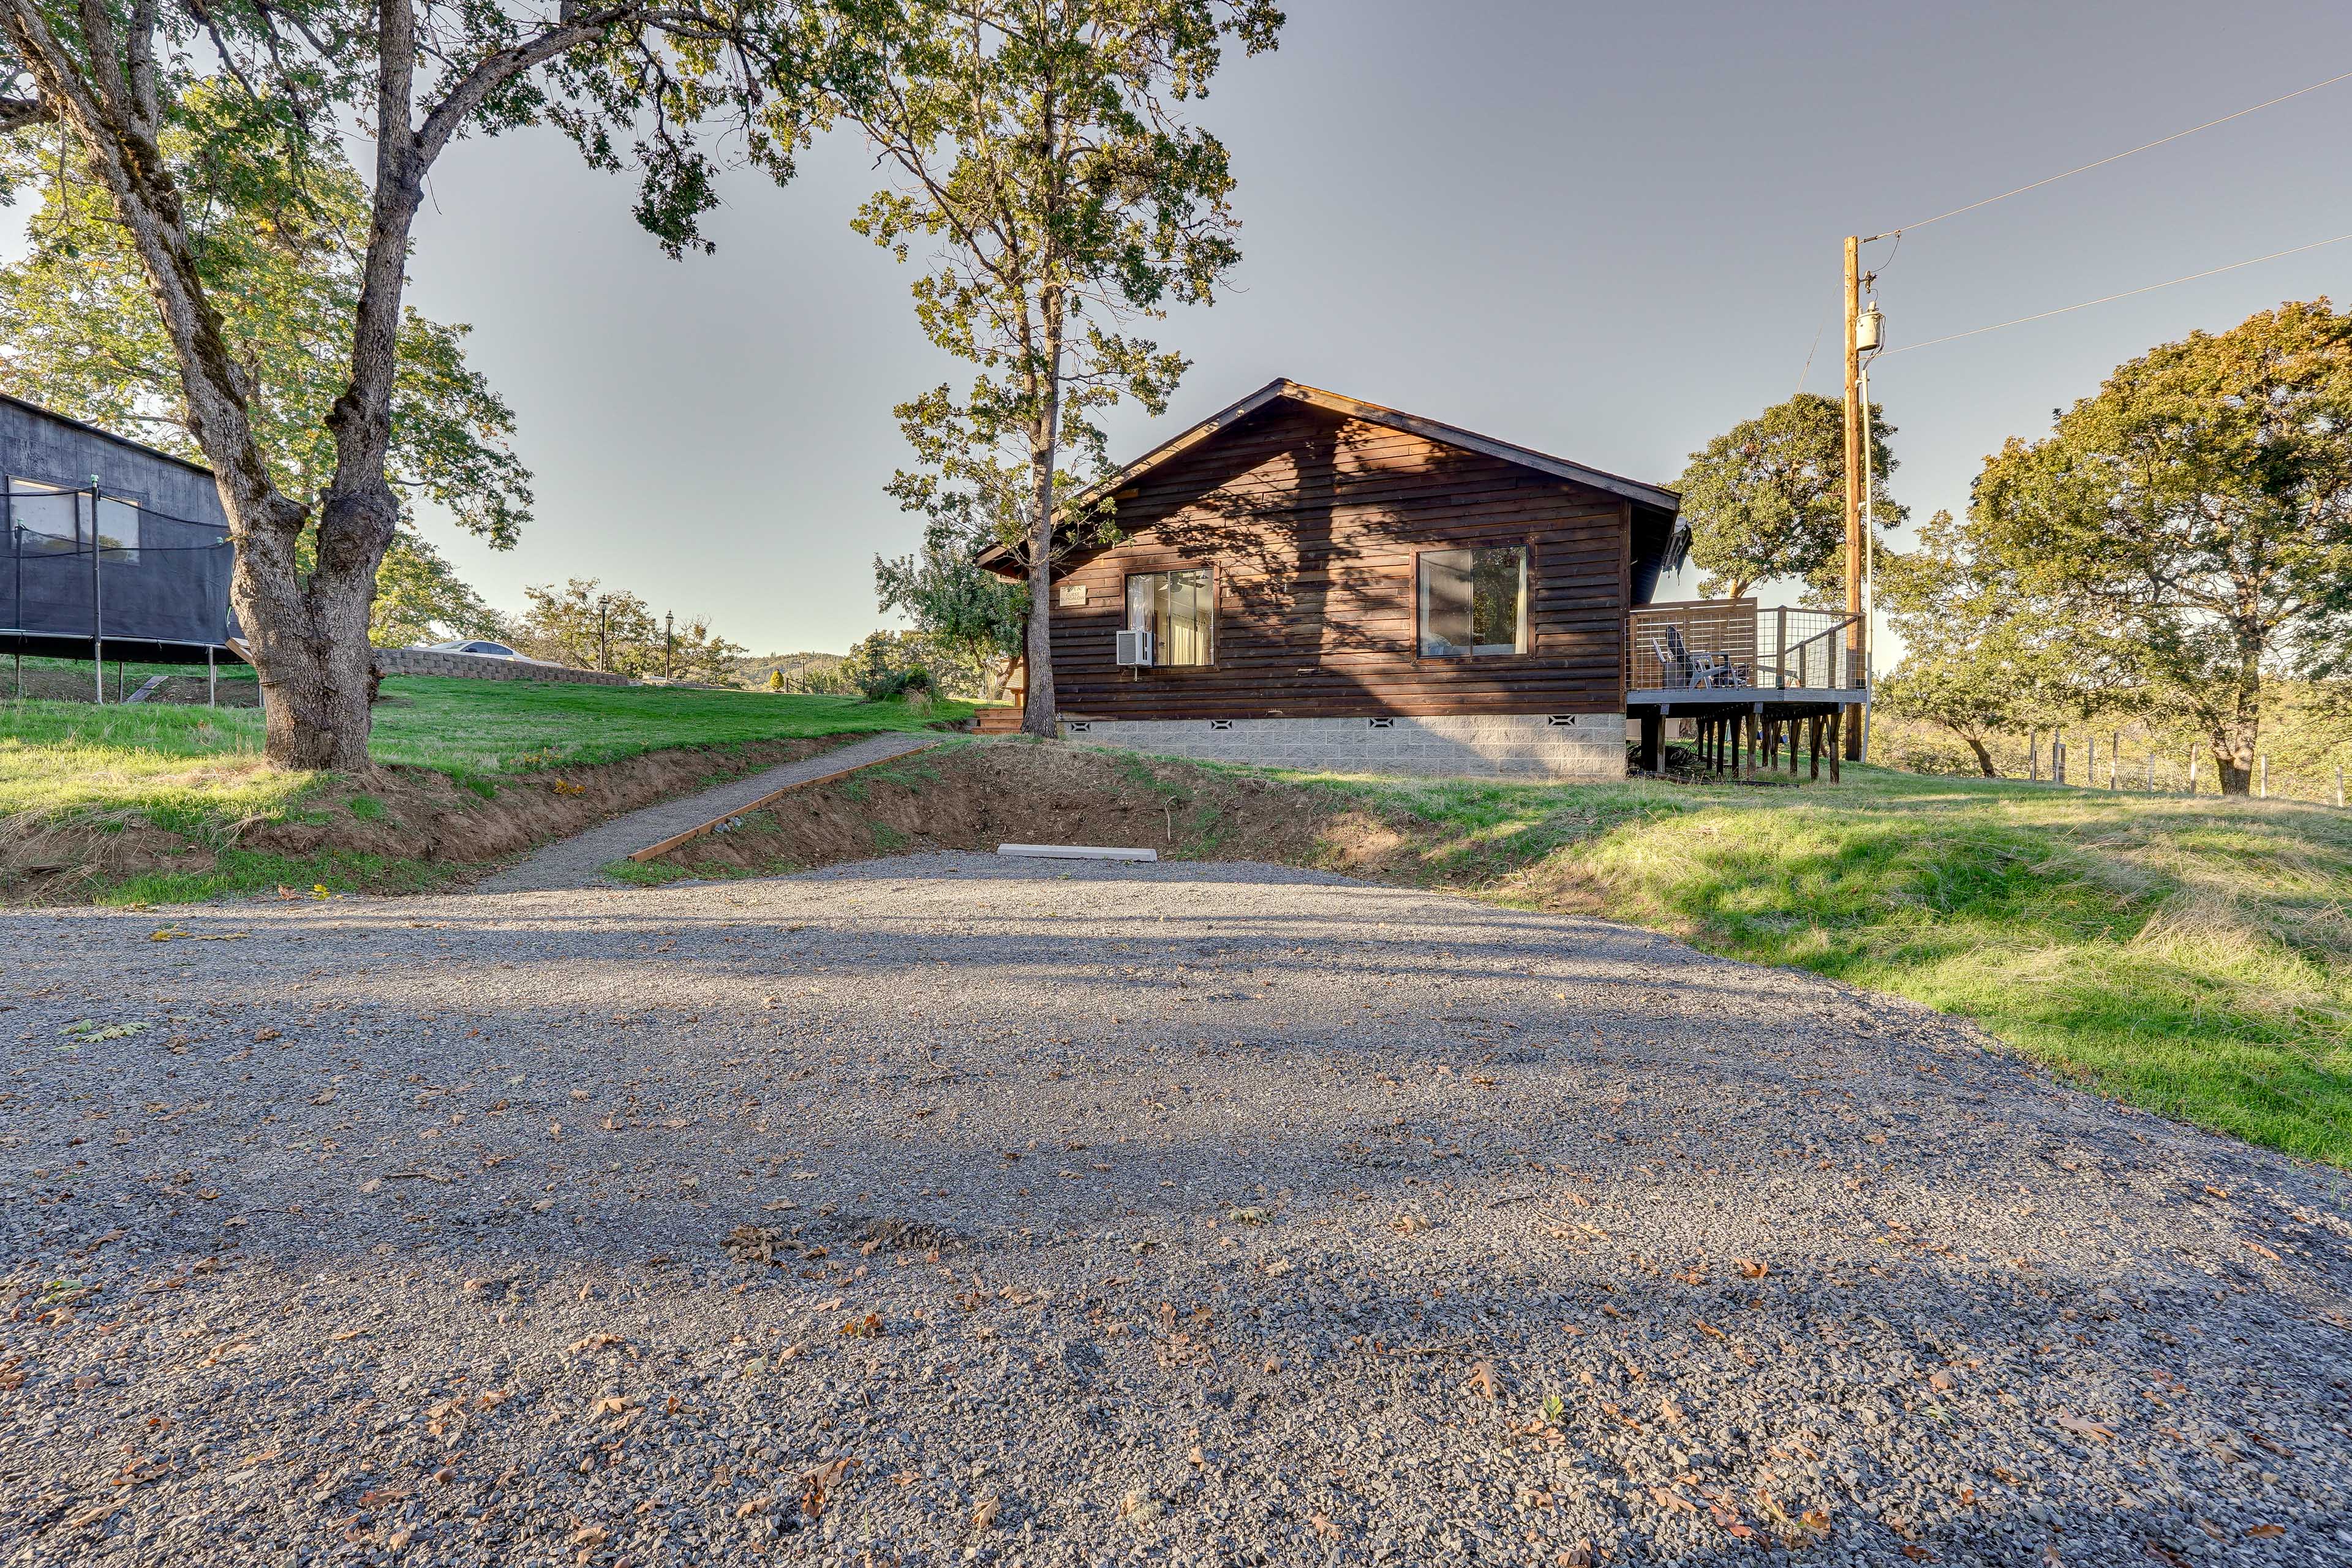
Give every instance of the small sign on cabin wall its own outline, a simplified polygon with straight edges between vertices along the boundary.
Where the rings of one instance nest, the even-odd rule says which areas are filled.
[[[1087,605],[1087,586],[1082,584],[1064,584],[1059,588],[1059,604],[1064,606],[1075,606]]]

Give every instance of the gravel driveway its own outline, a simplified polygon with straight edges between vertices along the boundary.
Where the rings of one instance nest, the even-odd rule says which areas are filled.
[[[0,1100],[9,1317],[0,1366],[0,1563],[2307,1563],[2352,1561],[2345,1180],[2102,1102],[1986,1052],[1969,1029],[1906,1004],[1704,955],[1653,934],[1263,866],[1078,867],[942,856],[868,863],[792,880],[131,913],[68,910],[2,916],[13,1061]]]

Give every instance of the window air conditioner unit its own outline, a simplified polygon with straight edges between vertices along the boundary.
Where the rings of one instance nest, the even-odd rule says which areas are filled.
[[[1153,647],[1152,632],[1146,630],[1120,630],[1116,633],[1115,663],[1120,667],[1150,667],[1153,661]]]

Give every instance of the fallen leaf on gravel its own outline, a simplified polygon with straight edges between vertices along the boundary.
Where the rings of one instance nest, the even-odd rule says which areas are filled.
[[[830,1493],[853,1467],[855,1461],[846,1456],[835,1459],[804,1476],[801,1505],[805,1515],[812,1521],[821,1516]]]
[[[592,1405],[589,1411],[589,1418],[593,1419],[604,1416],[623,1415],[634,1407],[636,1403],[623,1396],[614,1395],[600,1398]]]
[[[1738,1272],[1744,1279],[1760,1279],[1766,1277],[1769,1272],[1768,1266],[1760,1260],[1749,1259],[1739,1259],[1737,1266]]]
[[[2226,1199],[2231,1195],[2226,1189],[2213,1185],[2208,1184],[2203,1187],[2203,1191],[2208,1194],[2218,1199]]]
[[[975,1530],[983,1531],[990,1529],[995,1524],[1002,1507],[1001,1499],[993,1494],[982,1499],[975,1507],[971,1518],[971,1525]]]
[[[882,1336],[884,1326],[878,1313],[870,1312],[861,1318],[853,1318],[844,1322],[837,1331],[843,1335],[858,1338],[871,1338]]]
[[[1694,1319],[1695,1326],[1703,1332],[1717,1339],[1727,1339],[1726,1332],[1701,1320]]]
[[[1318,1537],[1329,1540],[1337,1540],[1340,1534],[1339,1527],[1325,1514],[1318,1512],[1310,1515],[1310,1524]]]
[[[574,1355],[595,1351],[624,1342],[621,1336],[604,1332],[591,1333],[568,1346],[568,1353]]]
[[[1796,1521],[1808,1530],[1826,1535],[1831,1528],[1831,1519],[1828,1510],[1822,1508],[1816,1508],[1803,1511]]]
[[[1939,1392],[1949,1392],[1957,1386],[1957,1380],[1953,1373],[1946,1370],[1939,1370],[1930,1374],[1928,1381],[1931,1387]]]
[[[1496,1380],[1490,1363],[1481,1360],[1474,1365],[1465,1386],[1475,1390],[1483,1397],[1490,1401],[1496,1399]]]
[[[513,1397],[513,1390],[488,1390],[478,1395],[478,1401],[479,1407],[486,1410],[494,1408],[499,1405]]]
[[[1670,1510],[1677,1509],[1695,1513],[1696,1510],[1696,1506],[1675,1491],[1665,1487],[1652,1485],[1647,1489],[1654,1502],[1661,1508]]]
[[[2273,1538],[2284,1536],[2286,1532],[2285,1527],[2273,1523],[2265,1523],[2250,1527],[2245,1532],[2249,1538]]]
[[[771,1504],[772,1499],[764,1494],[751,1499],[739,1505],[734,1513],[734,1517],[739,1520],[751,1517],[765,1511]]]
[[[568,1543],[574,1546],[593,1546],[601,1544],[608,1539],[609,1531],[605,1527],[599,1525],[584,1525],[572,1533]]]
[[[2264,1246],[2251,1240],[2242,1239],[2241,1244],[2244,1248],[2272,1261],[2281,1261],[2280,1254]]]
[[[2074,1415],[2070,1413],[2061,1413],[2054,1419],[2057,1426],[2074,1434],[2102,1443],[2111,1441],[2115,1435],[2113,1429],[2094,1422]]]
[[[1671,1426],[1679,1426],[1685,1420],[1684,1415],[1677,1404],[1671,1397],[1662,1401],[1660,1408],[1660,1419]]]
[[[1916,1562],[1931,1562],[1937,1561],[1932,1552],[1915,1543],[1904,1543],[1901,1549],[1906,1557]]]

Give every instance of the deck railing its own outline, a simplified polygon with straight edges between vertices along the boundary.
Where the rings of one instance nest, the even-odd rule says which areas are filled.
[[[1847,629],[1856,618],[1834,612],[1797,608],[1762,609],[1751,599],[1654,605],[1630,613],[1626,646],[1627,690],[1856,690],[1864,684],[1846,647]]]

